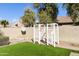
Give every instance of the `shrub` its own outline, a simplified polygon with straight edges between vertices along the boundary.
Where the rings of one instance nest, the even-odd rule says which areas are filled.
[[[9,41],[9,37],[0,35],[0,45],[6,45],[10,43]]]
[[[0,29],[0,37],[1,35],[2,37],[3,33]]]
[[[0,40],[5,40],[9,39],[9,37],[0,35]]]

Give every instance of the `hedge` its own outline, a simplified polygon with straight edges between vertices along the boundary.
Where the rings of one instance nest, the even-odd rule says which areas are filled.
[[[6,45],[10,43],[9,41],[9,37],[5,36],[0,36],[0,45]]]

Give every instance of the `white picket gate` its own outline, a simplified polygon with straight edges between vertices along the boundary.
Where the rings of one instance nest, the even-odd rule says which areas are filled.
[[[57,23],[53,23],[51,24],[47,24],[46,26],[43,24],[35,24],[33,28],[34,32],[34,36],[33,40],[35,44],[36,40],[40,45],[41,40],[47,41],[46,42],[48,46],[50,43],[50,45],[54,45],[55,48],[56,44],[59,44],[59,27]],[[47,40],[45,40],[45,39],[46,39]]]

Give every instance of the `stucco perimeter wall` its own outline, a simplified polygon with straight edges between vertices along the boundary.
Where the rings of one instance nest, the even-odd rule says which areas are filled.
[[[79,44],[79,26],[65,25],[61,26],[59,26],[60,40],[61,41],[69,42]],[[10,39],[14,39],[18,38],[16,39],[23,38],[24,38],[30,41],[33,37],[33,27],[27,27],[26,30],[26,35],[22,35],[21,32],[21,28],[20,28],[14,27],[16,28],[0,28],[0,29],[3,33],[5,35],[10,37]]]
[[[21,29],[22,28],[16,27],[12,28],[0,28],[0,29],[3,33],[4,35],[9,36],[10,39],[17,39],[22,38],[29,39],[29,40],[33,38],[33,28],[31,27],[27,27],[26,29],[26,33],[27,34],[23,35],[22,36]]]
[[[60,41],[62,41],[74,43],[79,44],[79,26],[68,25],[64,25],[59,27],[60,29]]]

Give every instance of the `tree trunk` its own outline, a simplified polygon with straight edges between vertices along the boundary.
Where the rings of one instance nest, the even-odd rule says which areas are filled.
[[[4,25],[4,29],[6,26],[7,25]]]
[[[73,25],[75,26],[76,25],[76,21],[74,19],[73,21]]]

